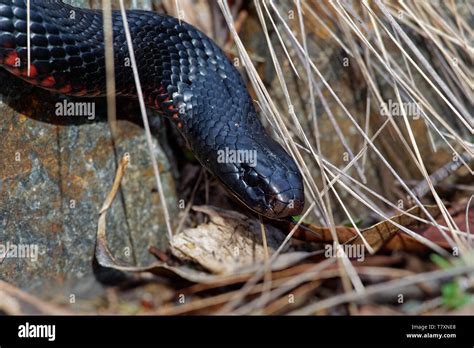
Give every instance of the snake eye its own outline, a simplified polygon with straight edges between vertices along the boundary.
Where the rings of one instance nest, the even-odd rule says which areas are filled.
[[[243,179],[249,186],[254,187],[258,186],[260,183],[260,179],[256,171],[251,168],[248,167],[244,169]]]

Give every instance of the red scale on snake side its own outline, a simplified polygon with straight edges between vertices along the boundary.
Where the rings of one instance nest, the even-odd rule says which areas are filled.
[[[72,86],[69,84],[59,89],[59,92],[63,94],[66,94],[71,92],[72,90]]]
[[[37,70],[35,66],[34,65],[30,65],[30,70],[28,74],[28,69],[24,69],[22,72],[22,76],[25,77],[33,79],[37,76]]]
[[[18,54],[16,51],[12,51],[14,52],[9,53],[4,60],[4,62],[5,64],[13,67],[13,66],[17,65]]]
[[[163,108],[163,104],[166,103],[172,102],[164,87],[160,85],[159,89],[158,90],[159,96],[161,97],[165,96],[165,99],[160,102],[159,100],[155,99],[155,100],[154,104],[156,108],[165,112],[166,110],[170,111],[174,111],[174,112],[171,116],[172,120],[176,122],[177,121],[179,120],[179,116],[173,104],[168,105],[166,109]],[[177,125],[179,129],[180,128],[182,127],[182,123],[178,123]]]
[[[55,78],[53,76],[49,76],[47,77],[41,81],[41,86],[48,88],[53,88],[56,83]]]

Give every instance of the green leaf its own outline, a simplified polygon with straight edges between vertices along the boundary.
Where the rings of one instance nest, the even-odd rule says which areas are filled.
[[[437,254],[431,254],[430,257],[431,261],[437,265],[439,267],[443,269],[448,269],[452,267],[453,266],[451,262],[447,259]]]
[[[292,221],[295,223],[299,222],[299,221],[301,218],[301,216],[299,215],[297,216],[292,216]]]
[[[352,220],[354,221],[354,222],[357,227],[360,227],[362,225],[363,221],[362,219],[358,218]],[[351,221],[349,220],[344,220],[342,223],[343,226],[348,227],[353,227],[353,225]]]
[[[441,289],[442,297],[442,303],[452,309],[457,309],[467,304],[471,301],[471,296],[464,291],[461,287],[457,281],[452,281],[443,285]]]

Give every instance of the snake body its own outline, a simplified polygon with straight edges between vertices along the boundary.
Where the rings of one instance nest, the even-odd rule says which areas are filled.
[[[240,74],[223,52],[211,39],[191,25],[172,17],[152,12],[132,10],[126,13],[145,101],[147,106],[170,118],[183,135],[197,159],[227,187],[234,196],[252,210],[269,218],[278,219],[300,214],[304,204],[304,195],[302,177],[294,161],[277,142],[267,135],[258,117],[252,101]],[[26,0],[0,0],[0,64],[11,73],[39,87],[67,95],[89,97],[106,96],[106,74],[103,23],[102,11],[76,8],[57,0],[30,1],[30,66],[28,70],[28,14]],[[112,11],[116,95],[137,98],[137,93],[122,17],[119,11]]]

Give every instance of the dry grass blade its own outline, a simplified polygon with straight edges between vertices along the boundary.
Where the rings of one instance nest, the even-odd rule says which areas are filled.
[[[115,77],[114,54],[113,37],[112,14],[112,5],[110,0],[103,0],[103,16],[105,57],[106,73],[106,85],[107,107],[107,116],[111,131],[112,137],[114,140],[116,133],[116,92]]]
[[[455,276],[465,274],[470,275],[474,275],[474,268],[469,266],[462,266],[450,269],[430,272],[408,276],[401,279],[394,280],[366,287],[364,294],[358,294],[357,292],[353,292],[346,294],[337,295],[327,299],[308,305],[301,309],[294,311],[289,314],[296,315],[308,315],[313,314],[324,309],[330,308],[341,304],[366,299],[375,294],[389,290],[398,289],[424,282],[433,281],[443,279],[450,279]]]
[[[170,240],[172,239],[173,233],[168,209],[158,166],[154,153],[155,153],[146,109],[140,79],[136,62],[132,39],[125,9],[124,1],[120,0],[120,6],[128,49],[136,86],[139,103],[147,140],[148,148],[156,180],[158,190],[160,197],[169,239]]]

